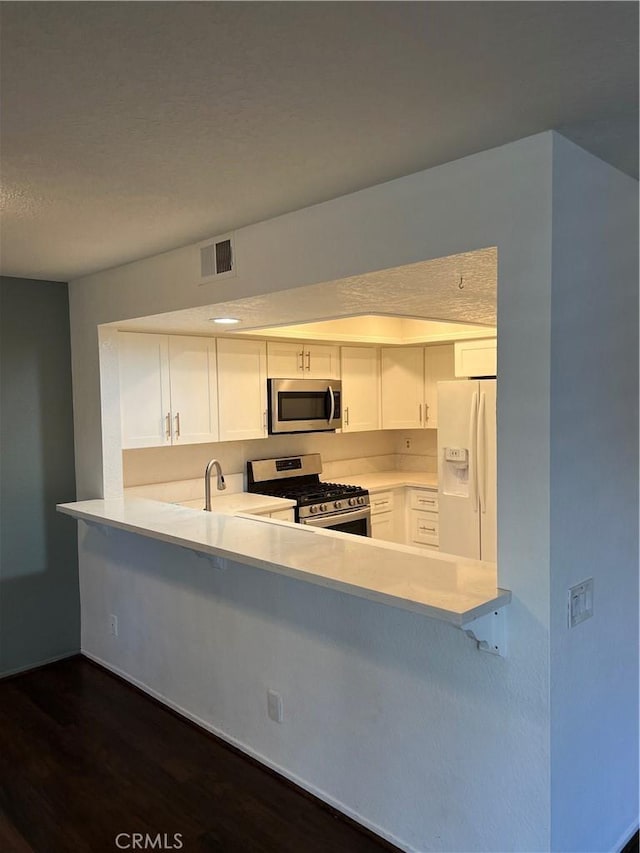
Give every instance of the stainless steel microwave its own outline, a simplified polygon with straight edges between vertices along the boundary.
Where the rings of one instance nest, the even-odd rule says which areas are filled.
[[[341,380],[279,379],[268,379],[269,433],[275,434],[326,431],[331,431],[342,427]]]

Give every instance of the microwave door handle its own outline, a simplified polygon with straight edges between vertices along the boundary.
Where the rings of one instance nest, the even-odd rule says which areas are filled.
[[[329,425],[334,418],[335,414],[335,398],[333,390],[329,384],[328,389],[328,393],[330,401],[330,410],[328,420]]]

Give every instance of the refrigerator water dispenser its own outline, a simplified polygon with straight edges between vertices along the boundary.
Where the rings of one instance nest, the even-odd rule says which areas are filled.
[[[443,451],[443,480],[442,489],[445,494],[464,497],[469,497],[469,453],[467,448],[455,447],[445,447]]]

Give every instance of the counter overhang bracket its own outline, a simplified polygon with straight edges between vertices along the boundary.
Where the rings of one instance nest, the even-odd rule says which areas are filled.
[[[499,608],[460,626],[463,631],[472,639],[476,641],[478,650],[506,658],[507,654],[506,608]]]

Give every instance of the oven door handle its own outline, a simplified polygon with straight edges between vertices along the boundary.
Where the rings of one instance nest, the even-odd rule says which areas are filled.
[[[335,414],[335,398],[333,390],[330,384],[327,389],[330,401],[330,410],[328,420],[329,425],[334,418]]]
[[[345,511],[326,515],[319,517],[308,517],[300,520],[301,524],[318,527],[331,527],[349,521],[358,521],[364,519],[370,519],[370,508],[368,507],[362,509]]]

